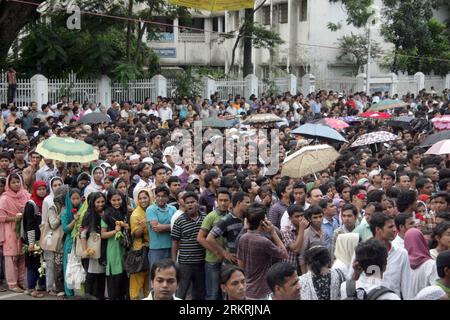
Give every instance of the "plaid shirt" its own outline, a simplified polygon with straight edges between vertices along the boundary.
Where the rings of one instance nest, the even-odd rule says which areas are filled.
[[[300,265],[300,253],[297,253],[289,249],[289,246],[294,243],[295,243],[298,233],[297,229],[295,227],[292,223],[290,220],[288,225],[281,231],[282,235],[282,240],[288,252],[288,258],[283,260],[283,262],[286,262],[296,267],[297,269]]]

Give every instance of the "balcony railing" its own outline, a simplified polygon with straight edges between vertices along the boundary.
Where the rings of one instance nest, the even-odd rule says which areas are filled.
[[[183,32],[179,33],[179,41],[188,42],[194,42],[198,43],[205,42],[205,33],[196,33],[186,32]]]

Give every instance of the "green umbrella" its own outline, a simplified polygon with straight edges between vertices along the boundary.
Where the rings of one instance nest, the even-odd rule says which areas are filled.
[[[36,151],[40,154],[45,158],[50,159],[57,160],[68,163],[71,162],[86,163],[98,159],[99,155],[98,150],[95,150],[93,146],[86,143],[85,142],[68,137],[52,137],[41,142],[37,147]]]
[[[404,107],[406,107],[408,104],[406,102],[394,100],[383,100],[379,102],[374,104],[366,111],[380,111],[397,108]]]

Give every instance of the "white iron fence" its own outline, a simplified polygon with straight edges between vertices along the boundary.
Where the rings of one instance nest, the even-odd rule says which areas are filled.
[[[176,83],[176,79],[174,78],[168,78],[167,81],[167,96],[171,98],[175,98]]]
[[[14,101],[20,112],[23,106],[29,105],[31,99],[34,95],[34,90],[30,79],[25,79],[17,78],[17,85]],[[8,95],[8,85],[7,81],[6,72],[2,71],[0,75],[0,103],[6,103]]]
[[[112,99],[120,103],[126,101],[139,102],[143,103],[147,97],[152,101],[156,101],[157,94],[155,84],[151,79],[140,79],[129,83],[128,86],[123,86],[121,83],[117,82],[112,83],[111,88],[111,95]]]
[[[97,98],[98,89],[98,85],[97,80],[87,79],[77,79],[75,73],[70,73],[67,79],[48,79],[48,101],[54,104],[58,102],[62,96],[67,96],[69,101],[77,100],[81,103],[88,102],[96,102]]]
[[[231,94],[234,98],[237,94],[238,95],[244,96],[246,81],[244,80],[234,80],[224,79],[220,79],[215,81],[216,90],[219,94],[220,99],[222,100],[226,100],[228,99],[228,95]]]
[[[339,92],[340,93],[353,93],[357,91],[357,78],[355,77],[339,77],[341,78],[319,79],[316,78],[316,88],[325,90],[330,91],[330,90]]]

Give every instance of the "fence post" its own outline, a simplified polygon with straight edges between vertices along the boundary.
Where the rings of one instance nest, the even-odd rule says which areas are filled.
[[[164,76],[160,75],[155,75],[151,80],[154,84],[155,89],[156,93],[156,97],[160,96],[163,97],[167,97],[167,80]]]
[[[421,90],[425,88],[425,76],[422,72],[418,72],[414,75],[414,79],[416,83],[416,93],[417,93]]]
[[[245,77],[245,85],[244,96],[247,100],[253,93],[256,96],[258,96],[258,80],[257,76],[253,74],[250,74]]]
[[[295,75],[291,74],[289,74],[287,79],[288,81],[288,90],[292,95],[296,95],[297,93],[297,77]]]
[[[302,77],[301,90],[303,95],[305,96],[311,93],[311,92],[315,92],[315,77],[311,74],[306,74]]]
[[[445,84],[445,88],[443,89],[450,89],[450,73],[446,75]]]
[[[356,76],[357,81],[356,88],[356,92],[366,92],[365,83],[366,75],[365,73],[361,73]]]
[[[212,95],[215,93],[216,89],[216,83],[214,79],[209,76],[204,76],[203,78],[204,90],[203,94],[205,99],[209,99],[211,95]]]
[[[32,100],[37,102],[38,108],[38,110],[41,110],[41,106],[46,103],[48,102],[48,79],[44,76],[40,74],[35,74],[31,79],[32,92],[33,92]]]
[[[390,91],[389,95],[392,97],[393,95],[398,93],[397,90],[398,78],[396,74],[394,73],[390,73],[391,81]]]
[[[107,108],[109,108],[111,103],[112,98],[111,93],[111,80],[108,76],[104,75],[103,74],[99,80],[97,80],[98,89],[97,94],[97,102],[100,103]]]

